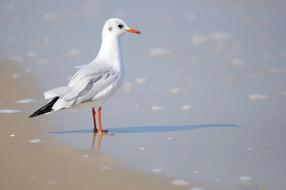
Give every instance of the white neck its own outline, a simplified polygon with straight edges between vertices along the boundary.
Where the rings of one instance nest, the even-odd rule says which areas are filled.
[[[121,59],[120,55],[121,53],[120,42],[119,37],[107,34],[106,35],[102,35],[102,41],[101,46],[99,51],[98,56],[97,58],[108,62],[111,63],[116,60]]]

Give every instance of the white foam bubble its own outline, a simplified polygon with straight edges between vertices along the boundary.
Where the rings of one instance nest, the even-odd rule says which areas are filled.
[[[107,171],[111,169],[109,166],[104,166],[100,167],[100,170]]]
[[[243,59],[239,58],[235,58],[231,60],[230,63],[232,66],[241,67],[245,65],[245,61]]]
[[[245,149],[250,151],[253,150],[253,147],[246,147]]]
[[[42,140],[40,139],[33,139],[29,140],[29,143],[34,144],[36,144],[42,142]]]
[[[154,59],[159,58],[161,58],[167,56],[169,53],[166,49],[157,47],[158,48],[152,48],[149,52],[149,57]]]
[[[146,150],[146,147],[139,147],[139,150],[143,151]]]
[[[14,62],[18,62],[18,63],[23,61],[23,58],[20,56],[15,55],[11,55],[7,57],[8,60]]]
[[[173,137],[172,137],[168,136],[170,137],[165,138],[169,141],[173,140]]]
[[[199,170],[195,170],[194,173],[196,174],[200,174],[200,171]]]
[[[212,33],[211,37],[215,40],[227,40],[231,39],[231,35],[229,33],[223,32],[215,32],[213,33]]]
[[[204,190],[204,188],[203,187],[195,186],[190,189],[192,190]]]
[[[136,83],[140,85],[145,84],[147,80],[147,79],[143,77],[140,77],[136,79]]]
[[[181,179],[175,179],[177,180],[173,180],[172,183],[173,185],[182,186],[188,186],[189,184],[189,182],[185,180]]]
[[[21,77],[22,77],[23,74],[20,72],[14,72],[16,73],[12,73],[11,77],[13,78],[11,79],[17,79]]]
[[[48,63],[49,61],[49,60],[45,58],[40,58],[42,59],[38,59],[37,62],[38,64],[43,65]]]
[[[19,113],[20,111],[21,110],[13,109],[0,109],[0,113],[8,114]]]
[[[249,176],[241,176],[240,179],[240,181],[249,181],[253,180],[253,178]]]
[[[208,42],[209,38],[207,36],[201,35],[195,35],[191,37],[191,43],[194,45],[200,45],[204,43]]]
[[[181,108],[183,110],[188,110],[192,107],[189,105],[182,105]]]
[[[163,109],[163,107],[156,105],[152,106],[151,105],[151,110],[154,111],[158,111]]]
[[[50,186],[55,186],[59,184],[58,180],[54,179],[51,179],[47,181],[47,185]]]
[[[177,88],[171,88],[170,91],[172,95],[176,95],[180,93],[181,91],[181,89]]]
[[[255,181],[253,177],[249,176],[241,176],[239,179],[241,184],[245,186],[251,186],[255,184]]]
[[[81,55],[82,54],[82,50],[80,49],[70,49],[72,50],[68,50],[66,53],[66,56],[69,57],[77,57]]]
[[[87,159],[88,158],[91,156],[87,154],[83,154],[83,158]]]
[[[35,101],[32,99],[22,99],[17,101],[16,102],[16,103],[21,104],[27,104]]]
[[[15,136],[15,134],[10,134],[10,137],[14,138]]]
[[[160,168],[153,168],[152,171],[154,173],[161,173],[162,171],[162,169]]]
[[[216,182],[220,182],[222,180],[220,178],[216,178],[215,180]]]
[[[268,96],[263,94],[252,94],[248,96],[248,99],[253,102],[265,100],[269,97]]]
[[[39,55],[38,54],[37,52],[33,50],[29,50],[26,54],[27,57],[31,58],[35,58]]]

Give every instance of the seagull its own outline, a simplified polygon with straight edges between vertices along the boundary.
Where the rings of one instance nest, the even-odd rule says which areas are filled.
[[[120,37],[127,32],[131,33],[140,34],[140,31],[134,28],[130,28],[122,19],[116,18],[111,18],[106,21],[102,30],[102,43],[97,57],[88,64],[80,66],[80,68],[74,75],[67,85],[55,88],[44,92],[45,99],[50,99],[49,103],[39,109],[29,116],[30,118],[64,109],[73,108],[88,108],[92,110],[94,133],[102,134],[107,131],[102,129],[101,116],[102,106],[119,88],[123,82],[124,72],[124,68],[121,54]],[[98,129],[96,123],[96,113],[97,111],[98,123]]]

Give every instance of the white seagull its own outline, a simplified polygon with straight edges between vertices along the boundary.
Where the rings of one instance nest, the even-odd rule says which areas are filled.
[[[81,66],[79,70],[74,75],[67,86],[63,86],[49,90],[44,93],[44,97],[47,99],[52,99],[50,102],[36,111],[28,117],[33,117],[63,109],[78,107],[88,108],[92,108],[92,112],[94,128],[94,132],[98,132],[99,135],[103,133],[101,121],[101,115],[102,105],[118,90],[122,83],[123,79],[124,71],[121,54],[120,40],[119,39],[125,32],[140,34],[139,30],[128,27],[124,21],[118,18],[111,18],[105,22],[102,32],[102,43],[98,54],[96,58],[88,64]],[[96,112],[98,112],[98,129],[96,126]]]

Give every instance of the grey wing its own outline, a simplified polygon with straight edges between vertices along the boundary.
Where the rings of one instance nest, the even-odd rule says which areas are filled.
[[[103,64],[99,64],[93,65],[87,64],[89,65],[83,65],[75,74],[70,81],[68,85],[68,87],[73,87],[71,88],[81,85],[80,83],[84,82],[87,78],[91,78],[91,80],[95,80],[102,75],[111,71],[112,69],[111,67],[107,67]]]
[[[114,83],[117,79],[119,77],[117,73],[113,71],[109,71],[101,74],[96,77],[96,79],[90,81],[82,91],[77,96],[75,104],[79,104],[89,102],[94,101],[101,98],[113,85]]]
[[[68,85],[69,91],[62,95],[58,101],[54,104],[53,109],[58,110],[64,108],[68,108],[78,104],[84,103],[96,100],[96,98],[100,98],[105,91],[112,86],[114,81],[120,76],[113,68],[106,65],[99,64],[97,65],[87,65],[82,68],[75,74],[71,80]]]

